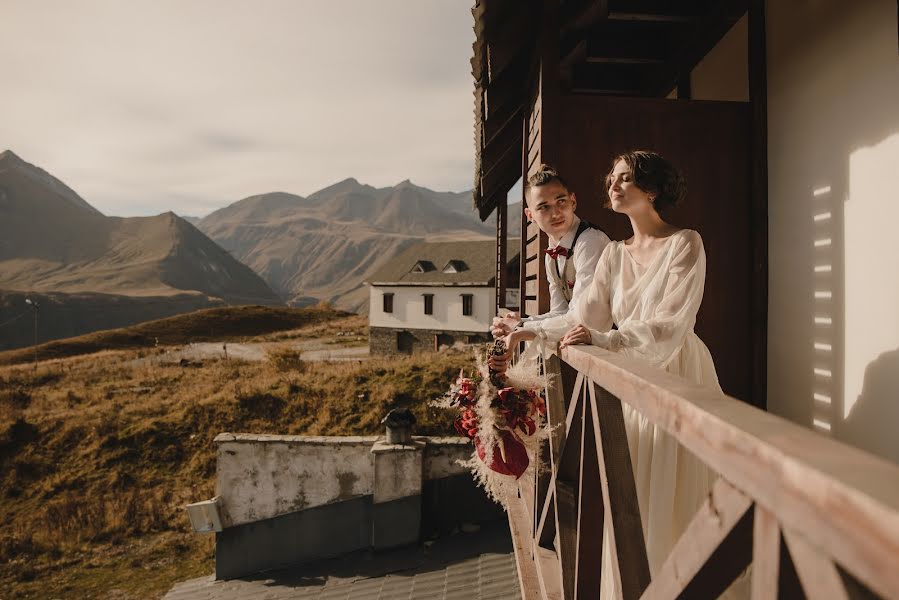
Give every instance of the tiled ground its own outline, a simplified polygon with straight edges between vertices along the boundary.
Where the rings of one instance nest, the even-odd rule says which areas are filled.
[[[163,600],[284,600],[288,599],[319,600],[515,600],[521,599],[514,557],[507,527],[502,523],[475,534],[461,534],[441,539],[422,547],[414,547],[380,553],[360,552],[339,558],[239,580],[215,581],[212,575],[180,583],[170,590]]]

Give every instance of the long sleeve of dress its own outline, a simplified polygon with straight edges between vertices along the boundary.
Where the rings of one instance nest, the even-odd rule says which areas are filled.
[[[610,260],[599,260],[592,290],[579,309],[578,319],[591,330],[592,343],[597,346],[638,356],[664,368],[682,347],[686,337],[693,329],[702,299],[705,279],[705,255],[701,238],[695,231],[686,231],[671,242],[673,246],[662,251],[671,253],[668,263],[668,271],[663,290],[645,288],[641,294],[651,296],[661,291],[662,296],[652,309],[641,315],[636,308],[633,313],[620,320],[617,330],[611,330],[612,321],[610,297],[612,285],[621,285],[621,277],[612,277]]]

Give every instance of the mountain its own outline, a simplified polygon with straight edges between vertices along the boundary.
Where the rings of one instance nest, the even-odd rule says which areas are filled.
[[[251,269],[237,260],[189,223],[171,212],[151,217],[123,218],[105,216],[61,182],[42,170],[26,162],[9,150],[0,154],[0,289],[6,293],[19,292],[54,294],[54,305],[65,306],[65,295],[79,295],[78,305],[90,306],[85,295],[126,296],[145,300],[111,303],[128,308],[116,319],[116,325],[143,320],[141,306],[153,301],[155,308],[149,311],[155,318],[166,312],[166,299],[171,298],[171,313],[222,304],[280,304],[280,299]],[[90,318],[91,326],[102,325],[103,318]],[[78,322],[80,313],[76,311],[71,318]],[[0,336],[9,336],[8,332],[0,330]]]
[[[387,188],[376,188],[348,178],[305,197],[279,192],[248,197],[210,214],[198,223],[199,229],[255,271],[290,304],[303,305],[322,300],[332,301],[339,308],[356,311],[367,311],[368,292],[363,281],[399,252],[417,241],[491,239],[495,234],[495,224],[480,222],[472,206],[470,193],[437,192],[418,186],[407,180]]]

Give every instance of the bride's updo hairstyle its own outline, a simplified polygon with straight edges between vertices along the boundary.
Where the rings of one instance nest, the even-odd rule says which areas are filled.
[[[640,189],[654,197],[653,208],[660,214],[664,214],[667,210],[676,206],[685,198],[687,189],[685,178],[674,166],[671,162],[654,152],[641,150],[628,152],[617,156],[612,162],[612,166],[609,173],[606,177],[606,194],[611,184],[612,173],[616,164],[623,160],[628,167],[632,176],[632,180]],[[608,199],[606,206],[611,207]]]

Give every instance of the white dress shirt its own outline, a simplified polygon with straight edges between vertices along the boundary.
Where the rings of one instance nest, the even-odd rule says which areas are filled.
[[[568,257],[559,256],[555,259],[545,253],[544,258],[550,294],[550,308],[548,312],[523,319],[522,327],[540,332],[544,325],[550,327],[559,325],[568,313],[576,314],[578,303],[592,283],[597,263],[606,245],[610,243],[608,236],[600,230],[591,228],[584,230],[578,238],[573,249],[571,247],[581,220],[575,217],[572,227],[560,240],[556,241],[550,236],[550,247],[563,246],[573,250],[572,255]],[[575,271],[575,280],[570,303],[566,299],[554,278],[550,276],[550,269],[556,270],[556,263],[563,279],[567,260],[573,260]]]

